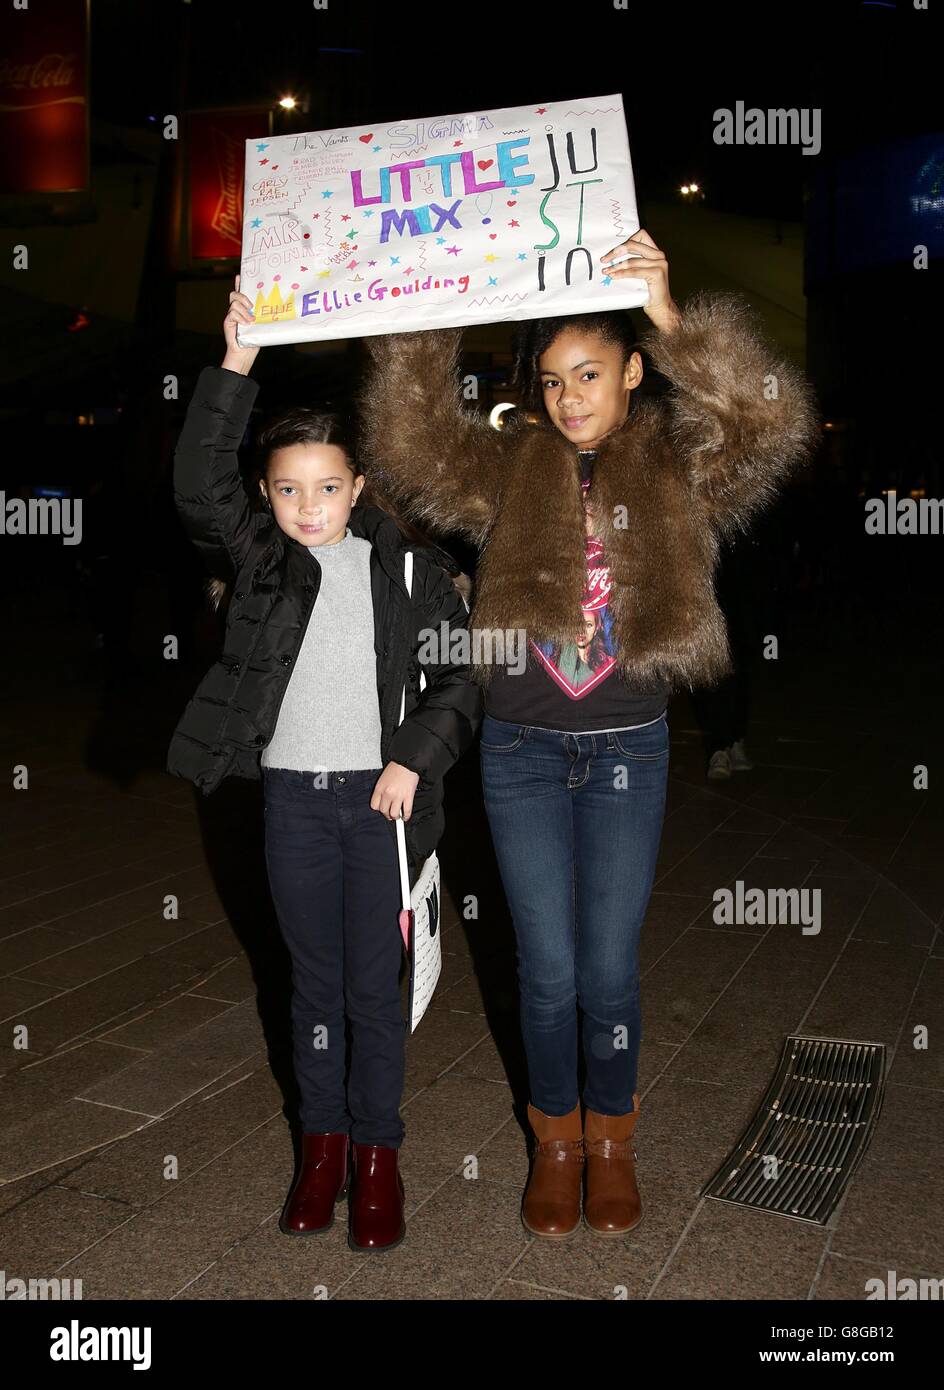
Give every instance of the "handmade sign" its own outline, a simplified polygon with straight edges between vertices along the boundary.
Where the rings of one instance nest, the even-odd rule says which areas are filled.
[[[523,107],[247,141],[240,289],[253,300],[255,323],[238,331],[239,343],[251,345],[351,337],[639,306],[649,301],[644,280],[606,276],[598,260],[639,229],[622,98],[614,96]]]

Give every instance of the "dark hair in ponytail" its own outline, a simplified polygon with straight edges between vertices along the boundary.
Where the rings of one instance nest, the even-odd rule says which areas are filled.
[[[298,444],[316,444],[333,445],[341,449],[355,478],[364,476],[365,480],[357,505],[374,506],[389,514],[408,541],[427,548],[436,545],[427,534],[402,515],[359,462],[356,429],[349,414],[326,403],[326,408],[296,406],[283,410],[265,422],[256,438],[257,464],[257,478],[265,478],[271,456],[276,450]]]
[[[305,406],[294,406],[283,410],[265,420],[256,437],[257,458],[260,476],[265,477],[270,457],[276,450],[298,444],[330,444],[341,448],[349,460],[353,460],[355,449],[355,438],[345,413],[328,408],[322,409]]]
[[[640,351],[633,322],[627,310],[616,310],[524,321],[519,325],[515,334],[513,348],[515,361],[512,383],[518,390],[522,406],[527,410],[538,411],[544,409],[538,365],[539,359],[560,333],[575,328],[595,334],[605,342],[620,347],[626,361],[635,351]]]
[[[441,549],[427,534],[401,515],[383,493],[375,486],[358,461],[355,430],[347,413],[341,410],[294,405],[268,418],[259,430],[254,441],[255,467],[252,476],[251,498],[257,507],[265,507],[258,488],[259,479],[265,481],[271,456],[276,450],[298,444],[320,444],[333,445],[341,449],[355,478],[365,476],[365,482],[358,499],[358,505],[375,506],[387,513],[398,527],[402,535],[413,544],[426,548]],[[228,607],[231,584],[218,576],[206,580],[205,591],[213,609],[221,613]]]

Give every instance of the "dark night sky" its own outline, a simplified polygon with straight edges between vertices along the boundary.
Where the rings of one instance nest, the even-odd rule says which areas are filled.
[[[934,97],[940,86],[937,16],[914,10],[910,0],[882,2],[712,4],[632,3],[629,11],[615,11],[610,0],[583,0],[565,7],[509,3],[475,9],[417,0],[329,0],[328,11],[315,11],[308,0],[194,0],[189,7],[188,96],[193,106],[274,102],[285,90],[311,91],[311,113],[297,117],[298,130],[446,113],[623,91],[639,191],[657,200],[688,177],[710,186],[712,205],[728,211],[799,218],[804,180],[815,163],[795,148],[718,147],[712,142],[713,110],[740,101],[760,107],[821,107],[824,156],[902,133],[936,129],[941,119]],[[149,114],[176,111],[177,0],[93,0],[93,111],[108,120],[143,125]],[[357,48],[359,53],[324,52],[331,48]]]

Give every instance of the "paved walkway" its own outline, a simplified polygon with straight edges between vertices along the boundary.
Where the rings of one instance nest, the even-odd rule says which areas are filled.
[[[727,783],[709,783],[688,699],[672,701],[670,798],[657,879],[642,939],[644,1033],[637,1142],[644,1223],[626,1240],[603,1241],[582,1230],[563,1246],[529,1238],[518,1217],[527,1164],[522,1121],[527,1094],[517,1029],[513,942],[480,805],[474,754],[449,779],[444,977],[431,1010],[408,1047],[402,1164],[408,1200],[408,1241],[387,1256],[367,1260],[348,1251],[342,1222],[317,1241],[289,1240],[276,1227],[294,1163],[285,1107],[293,1103],[288,1047],[288,965],[261,879],[259,795],[253,783],[231,783],[207,800],[161,771],[168,732],[196,682],[193,671],[174,671],[136,640],[140,668],[103,710],[87,628],[72,611],[32,600],[22,592],[14,655],[2,679],[0,842],[0,1263],[8,1277],[82,1277],[84,1298],[276,1299],[337,1298],[609,1299],[624,1286],[632,1299],[863,1299],[866,1279],[942,1275],[944,1091],[944,948],[944,800],[940,788],[940,645],[892,615],[828,631],[815,607],[794,624],[780,661],[759,669],[748,746],[757,766]],[[878,1041],[889,1047],[889,1085],[875,1140],[827,1229],[700,1198],[699,1192],[759,1102],[788,1032]],[[790,926],[721,928],[711,921],[712,892],[741,878],[748,886],[820,888],[824,929],[815,937]],[[479,919],[460,922],[455,905],[477,896]],[[29,767],[29,790],[11,790],[11,766]],[[931,790],[913,790],[913,767],[930,766]],[[164,917],[168,894],[179,900],[177,919]],[[913,1046],[919,1028],[929,1028],[928,1049]]]

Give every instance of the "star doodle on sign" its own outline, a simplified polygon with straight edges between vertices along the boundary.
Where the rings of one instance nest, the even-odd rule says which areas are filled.
[[[497,286],[498,282],[496,278],[492,277],[489,277],[488,282],[489,286]]]
[[[404,267],[402,273],[407,274],[411,274],[414,272],[414,268],[412,266]]]
[[[516,228],[520,225],[518,221],[512,218],[508,223],[509,227]]]
[[[342,214],[341,219],[343,221],[350,221],[352,217],[348,214]]]
[[[456,246],[447,247],[447,254],[459,255],[461,248]]]
[[[324,278],[330,276],[330,270],[324,269],[318,273],[320,278]]]
[[[257,152],[261,152],[268,148],[268,142],[261,142],[256,145]]]
[[[375,146],[371,148],[373,152],[378,152],[382,149],[381,148],[380,146]]]
[[[260,165],[265,165],[269,163],[268,157],[264,157],[258,161]]]
[[[605,287],[612,283],[612,277],[608,275],[603,277],[602,283]]]
[[[257,217],[251,221],[250,226],[252,228],[257,228],[262,225],[262,219]]]
[[[536,114],[545,114],[547,108],[540,107],[536,109]]]
[[[492,262],[498,258],[492,253],[488,253],[484,258],[486,262]]]
[[[330,198],[333,194],[333,190],[322,190],[322,198]]]
[[[444,245],[446,240],[443,236],[436,239],[436,245]]]
[[[526,253],[522,252],[518,254],[517,258],[519,261],[523,261],[527,259]]]
[[[390,257],[391,265],[395,265],[399,264],[399,257]]]
[[[372,267],[376,265],[378,263],[374,260],[370,260],[367,262],[368,266]]]
[[[362,215],[366,218],[374,215],[373,209],[367,210],[362,211]]]

